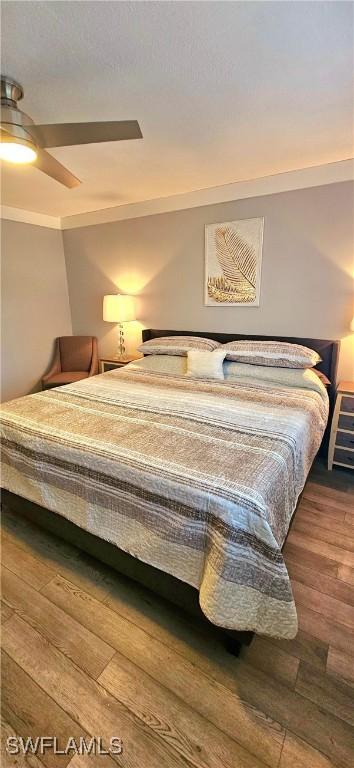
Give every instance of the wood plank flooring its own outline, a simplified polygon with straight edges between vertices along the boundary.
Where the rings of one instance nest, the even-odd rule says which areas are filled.
[[[351,768],[354,764],[354,475],[340,468],[330,473],[317,462],[311,473],[284,550],[298,611],[300,630],[292,642],[257,637],[237,660],[226,652],[217,633],[114,571],[4,508],[2,516],[2,765],[38,768],[115,768],[301,768]],[[72,738],[101,736],[106,745],[112,735],[123,739],[123,753],[117,756],[55,755],[51,749],[40,755],[10,757],[5,751],[6,738],[12,736],[56,735],[62,745]]]

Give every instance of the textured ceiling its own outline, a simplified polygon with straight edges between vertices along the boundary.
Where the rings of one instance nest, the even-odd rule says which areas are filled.
[[[79,188],[69,191],[34,168],[2,166],[2,204],[48,214],[62,216],[165,196],[352,157],[353,127],[352,77],[353,71],[353,7],[350,2],[158,2],[41,2],[4,0],[2,4],[2,71],[20,81],[26,91],[21,106],[37,122],[139,119],[144,140],[50,150],[84,182]]]

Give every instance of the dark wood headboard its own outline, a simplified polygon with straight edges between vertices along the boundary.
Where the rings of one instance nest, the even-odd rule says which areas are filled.
[[[182,335],[206,337],[224,343],[235,340],[247,339],[254,340],[270,340],[283,341],[296,344],[301,344],[310,348],[318,352],[323,361],[315,367],[327,376],[331,383],[328,388],[328,392],[330,401],[330,418],[334,405],[338,362],[340,345],[340,341],[333,340],[277,336],[275,335],[270,336],[241,334],[224,333],[201,331],[164,330],[156,329],[145,329],[142,333],[143,342],[144,341],[165,336],[177,336]]]

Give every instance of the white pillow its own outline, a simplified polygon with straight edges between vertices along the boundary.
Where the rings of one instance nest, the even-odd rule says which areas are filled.
[[[221,349],[217,349],[213,351],[189,350],[187,354],[187,371],[186,376],[198,378],[210,378],[222,380],[224,379],[223,366],[223,362],[226,354],[226,350]]]

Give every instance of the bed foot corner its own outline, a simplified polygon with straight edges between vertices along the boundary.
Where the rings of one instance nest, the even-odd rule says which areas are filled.
[[[239,656],[243,646],[249,646],[254,636],[254,632],[241,632],[239,633],[235,633],[235,635],[225,634],[224,639],[224,645],[227,652],[234,656],[238,657]]]
[[[238,657],[241,651],[242,645],[242,644],[229,637],[225,637],[225,647],[228,653],[234,656]]]

